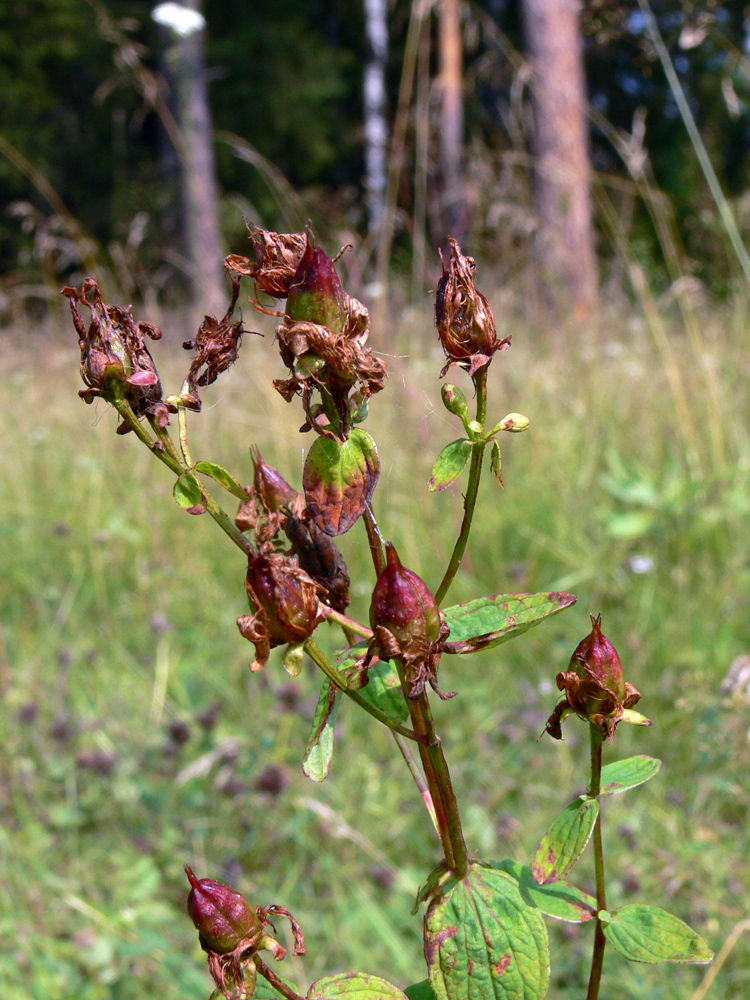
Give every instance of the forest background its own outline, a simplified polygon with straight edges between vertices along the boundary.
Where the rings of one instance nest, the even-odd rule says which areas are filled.
[[[647,752],[665,761],[661,776],[626,803],[613,795],[607,822],[613,905],[639,897],[659,900],[705,935],[719,955],[712,971],[634,967],[611,957],[602,988],[609,1000],[737,1000],[750,990],[749,684],[750,620],[750,358],[748,349],[750,74],[746,4],[668,0],[587,0],[572,21],[586,79],[578,111],[585,162],[557,177],[587,190],[594,279],[574,272],[586,255],[566,253],[567,213],[544,214],[539,127],[544,120],[539,14],[576,5],[498,0],[204,2],[199,48],[155,20],[153,3],[82,0],[4,0],[0,5],[0,316],[4,374],[0,396],[0,881],[0,990],[15,1000],[119,1000],[208,996],[206,965],[186,916],[184,865],[232,883],[259,903],[280,902],[297,914],[308,938],[309,955],[286,966],[303,988],[323,973],[360,968],[404,985],[424,978],[419,918],[409,916],[414,892],[437,857],[428,822],[383,732],[342,710],[331,778],[313,787],[299,769],[320,682],[307,670],[291,685],[277,661],[256,677],[234,622],[245,610],[242,561],[219,557],[212,526],[177,509],[156,463],[115,432],[112,414],[79,401],[78,351],[59,287],[96,275],[109,302],[126,303],[166,331],[154,354],[169,392],[178,388],[201,307],[224,312],[220,256],[249,251],[245,218],[283,232],[312,225],[328,253],[352,243],[339,262],[347,289],[371,307],[373,349],[386,355],[391,379],[368,420],[385,460],[377,517],[406,562],[431,583],[440,578],[463,513],[460,486],[432,497],[426,487],[435,457],[456,432],[440,401],[441,354],[430,316],[441,247],[451,231],[478,263],[477,281],[514,344],[492,368],[497,407],[528,414],[532,426],[503,447],[504,493],[485,483],[454,599],[508,591],[575,590],[578,606],[515,644],[482,655],[476,675],[447,677],[462,710],[440,715],[471,851],[528,860],[580,771],[586,747],[573,730],[560,747],[536,740],[555,701],[554,678],[599,610],[654,727],[621,735],[618,756]],[[273,324],[244,303],[247,336],[240,359],[196,419],[194,448],[250,481],[252,443],[298,487],[301,449],[298,421],[274,389]],[[553,997],[578,1000],[591,944],[582,930],[553,926]],[[347,536],[355,615],[366,619],[371,586],[364,542]],[[190,158],[202,142],[214,159],[215,175]],[[382,80],[381,101],[365,99],[368,72]],[[189,185],[215,176],[215,197]],[[551,115],[563,147],[568,118]],[[202,96],[211,119],[187,111]]]

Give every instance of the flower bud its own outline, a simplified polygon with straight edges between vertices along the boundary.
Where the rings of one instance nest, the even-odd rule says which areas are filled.
[[[206,949],[221,955],[232,953],[242,941],[259,937],[264,927],[255,910],[239,892],[219,882],[209,879],[198,879],[189,867],[185,866],[186,873],[192,887],[187,899],[187,911],[201,936],[201,942]]]
[[[441,633],[441,619],[434,595],[421,578],[414,572],[402,566],[394,545],[386,543],[387,565],[380,575],[373,591],[370,609],[370,622],[372,629],[383,628],[389,631],[403,647],[413,638],[436,643]]]
[[[314,247],[308,238],[308,242],[289,290],[286,315],[296,321],[311,322],[326,327],[336,333],[342,333],[346,314],[347,299],[332,259],[319,247]]]
[[[468,406],[466,398],[462,391],[452,384],[444,384],[441,390],[441,394],[444,405],[449,412],[459,417],[464,421],[468,421]]]

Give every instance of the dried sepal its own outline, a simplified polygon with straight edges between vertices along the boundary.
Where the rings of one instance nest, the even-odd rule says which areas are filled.
[[[506,349],[510,344],[512,337],[498,338],[493,314],[486,298],[476,288],[474,280],[476,264],[473,258],[464,255],[456,240],[449,236],[450,253],[447,269],[441,253],[442,274],[436,292],[435,321],[441,343],[448,361],[440,373],[442,378],[453,364],[463,367],[473,376],[479,369],[489,364],[495,352]]]
[[[195,337],[183,343],[184,349],[196,351],[187,378],[188,390],[187,399],[183,394],[183,403],[193,409],[200,410],[201,403],[197,388],[210,385],[237,360],[242,335],[246,332],[243,328],[242,321],[230,322],[233,316],[239,293],[240,277],[236,275],[232,277],[232,295],[227,311],[220,321],[215,317],[206,315]]]
[[[134,321],[132,306],[122,307],[105,303],[96,281],[92,278],[86,278],[80,290],[70,287],[63,288],[61,293],[69,299],[73,323],[79,338],[81,376],[87,388],[78,394],[89,404],[98,396],[110,402],[125,398],[137,416],[150,416],[162,427],[168,424],[168,414],[177,408],[163,398],[161,382],[152,357],[144,341],[145,336],[155,341],[161,338],[162,331],[152,323]],[[87,329],[79,309],[79,303],[90,310],[90,321]],[[125,433],[131,428],[126,424],[121,424],[117,433]]]
[[[307,233],[280,234],[263,229],[246,220],[253,246],[254,259],[235,255],[228,256],[225,260],[225,267],[231,273],[249,276],[254,279],[256,287],[275,298],[285,298],[295,277],[301,259],[307,245]]]
[[[602,726],[607,737],[612,740],[619,721],[628,721],[627,713],[640,699],[641,695],[635,686],[625,680],[619,655],[610,641],[601,633],[601,615],[596,617],[591,614],[592,630],[578,645],[571,658],[568,670],[558,673],[556,680],[558,689],[565,692],[566,697],[558,704],[546,724],[546,732],[558,740],[562,738],[561,723],[569,715],[574,713],[584,720]]]

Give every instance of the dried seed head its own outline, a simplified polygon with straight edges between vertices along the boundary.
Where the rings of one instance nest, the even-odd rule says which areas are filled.
[[[176,412],[176,407],[163,400],[161,383],[153,359],[144,342],[144,335],[156,341],[162,337],[162,331],[151,323],[134,321],[131,306],[119,307],[105,303],[95,280],[88,277],[80,290],[70,287],[63,288],[62,292],[69,300],[74,325],[78,335],[81,354],[80,371],[87,388],[78,394],[88,403],[99,396],[110,402],[126,398],[137,416],[150,415],[163,426],[167,425],[169,412]],[[90,309],[90,322],[87,330],[78,307],[79,303]]]
[[[443,271],[436,291],[435,320],[440,340],[448,361],[441,374],[445,374],[451,365],[458,365],[466,369],[471,376],[479,369],[489,364],[495,352],[509,347],[511,337],[498,339],[493,315],[487,300],[476,288],[474,280],[476,265],[473,258],[464,256],[457,241],[449,236],[450,258],[447,270],[440,254]]]
[[[256,645],[256,657],[251,666],[252,671],[261,670],[267,661],[271,649],[285,644],[302,642],[311,636],[324,616],[320,609],[317,585],[294,559],[279,553],[268,555],[251,553],[248,559],[248,570],[245,583],[249,598],[258,610],[253,616],[240,616],[237,623],[242,635]]]
[[[299,495],[277,470],[264,462],[258,449],[254,447],[251,452],[254,468],[254,489],[268,511],[276,513],[296,499]]]
[[[237,891],[213,879],[198,879],[189,867],[184,866],[191,888],[187,902],[187,911],[201,936],[201,942],[205,949],[223,955],[234,951],[242,941],[260,938],[263,927],[254,907]]]
[[[224,262],[227,270],[236,274],[250,276],[255,280],[256,286],[274,298],[285,298],[288,294],[307,244],[307,237],[306,233],[280,234],[262,229],[247,222],[253,244],[255,259],[234,255],[227,257]]]

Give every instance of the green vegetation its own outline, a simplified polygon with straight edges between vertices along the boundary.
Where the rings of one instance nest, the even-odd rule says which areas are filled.
[[[309,783],[300,766],[320,682],[310,668],[291,684],[276,650],[263,674],[249,675],[252,652],[233,622],[248,610],[242,596],[243,557],[217,544],[217,527],[207,518],[192,518],[169,501],[172,480],[132,439],[115,436],[113,412],[101,402],[90,408],[78,402],[77,354],[73,339],[2,336],[7,368],[0,477],[2,596],[0,782],[2,878],[0,980],[13,998],[205,997],[211,989],[185,908],[184,861],[194,861],[262,902],[288,905],[306,931],[308,956],[285,961],[284,973],[304,987],[320,975],[360,967],[403,985],[421,978],[421,918],[409,915],[415,890],[439,856],[439,845],[386,732],[371,719],[341,705],[333,772],[322,786]],[[750,877],[747,706],[719,694],[721,679],[748,641],[750,409],[742,314],[693,315],[692,337],[619,315],[595,329],[543,336],[508,316],[514,346],[489,372],[495,405],[532,418],[525,435],[504,440],[504,493],[483,481],[467,556],[454,584],[451,601],[504,591],[573,590],[578,606],[514,644],[445,663],[441,683],[460,692],[453,705],[433,707],[450,757],[469,849],[486,858],[532,860],[540,835],[560,811],[560,788],[573,788],[586,752],[585,727],[568,725],[564,743],[536,742],[557,697],[553,679],[588,626],[587,611],[601,611],[653,728],[620,727],[617,757],[647,753],[664,760],[660,777],[631,796],[609,796],[604,846],[610,869],[609,906],[654,897],[699,930],[717,950],[746,913]],[[376,499],[378,522],[405,562],[436,588],[463,513],[459,486],[433,496],[426,490],[435,456],[456,431],[442,405],[437,373],[443,361],[427,310],[389,333],[389,405],[374,406],[367,426],[389,459]],[[270,353],[248,336],[239,362],[206,397],[205,413],[193,420],[193,458],[209,457],[250,478],[252,443],[298,487],[301,467],[299,419],[270,386]],[[695,968],[632,966],[611,954],[605,966],[602,994],[610,1000],[690,998],[702,978]],[[552,997],[579,998],[584,988],[591,938],[576,925],[553,925]],[[342,545],[352,576],[353,615],[366,621],[371,587],[365,533],[355,528]],[[750,945],[745,935],[731,953],[708,995],[727,1000],[747,991]],[[169,392],[178,387],[184,365],[179,320],[170,317],[157,359]],[[591,891],[594,865],[584,857],[578,881]],[[413,525],[421,525],[432,545],[421,546]]]

